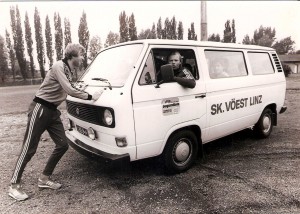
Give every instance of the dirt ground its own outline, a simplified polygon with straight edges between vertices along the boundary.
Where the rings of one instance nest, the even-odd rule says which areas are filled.
[[[300,75],[291,75],[287,80],[286,104],[289,108],[286,112],[278,117],[278,126],[274,127],[273,132],[268,139],[260,140],[253,137],[249,129],[220,140],[205,145],[205,161],[198,159],[195,165],[187,172],[171,176],[165,175],[158,161],[153,158],[128,164],[124,163],[109,164],[88,159],[70,148],[56,168],[53,178],[63,183],[63,187],[59,190],[39,190],[37,186],[37,179],[45,164],[53,148],[53,144],[47,133],[43,135],[36,154],[27,166],[23,176],[23,185],[25,190],[31,198],[23,202],[17,202],[11,199],[7,194],[8,187],[14,164],[18,155],[26,126],[26,109],[38,86],[31,86],[0,88],[0,157],[1,161],[0,170],[0,213],[44,213],[48,214],[61,213],[86,213],[90,214],[101,213],[246,213],[300,213],[300,178],[299,174],[300,164],[300,107]],[[62,117],[65,122],[65,105],[60,106]]]

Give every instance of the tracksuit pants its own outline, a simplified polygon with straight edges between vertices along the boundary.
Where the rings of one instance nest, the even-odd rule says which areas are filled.
[[[56,145],[43,171],[43,174],[48,176],[52,175],[54,169],[61,158],[68,149],[68,145],[67,140],[62,122],[60,118],[61,112],[56,109],[52,109],[41,104],[40,103],[32,102],[29,108],[27,128],[25,134],[20,154],[17,160],[15,168],[12,176],[11,183],[20,183],[21,178],[25,167],[30,160],[36,152],[41,136],[46,129],[50,136]]]

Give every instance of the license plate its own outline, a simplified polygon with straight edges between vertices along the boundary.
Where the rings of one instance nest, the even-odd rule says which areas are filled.
[[[76,128],[78,132],[86,136],[88,136],[88,132],[87,129],[84,128],[80,126],[76,125]]]

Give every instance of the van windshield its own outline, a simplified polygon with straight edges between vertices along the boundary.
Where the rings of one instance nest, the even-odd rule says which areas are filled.
[[[113,48],[104,51],[99,53],[90,66],[89,66],[80,80],[86,83],[89,82],[96,81],[91,85],[103,84],[99,79],[103,80],[107,80],[112,86],[118,87],[122,87],[125,83],[129,75],[132,70],[136,65],[135,65],[142,50],[143,46],[142,44],[133,44],[131,45],[126,45]]]

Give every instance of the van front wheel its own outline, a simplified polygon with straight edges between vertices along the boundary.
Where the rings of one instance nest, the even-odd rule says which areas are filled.
[[[188,130],[184,130],[176,133],[170,137],[166,145],[163,156],[164,156],[164,161],[167,172],[172,174],[175,173],[179,173],[189,169],[195,160],[197,156],[198,149],[198,145],[196,137],[194,133]]]
[[[254,130],[257,136],[261,138],[266,138],[270,135],[274,124],[273,123],[272,113],[273,113],[271,109],[267,108],[262,112],[262,114],[259,120],[254,127]]]

